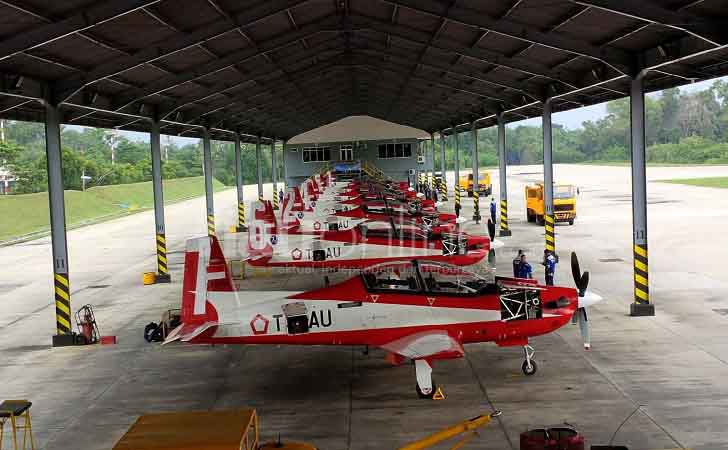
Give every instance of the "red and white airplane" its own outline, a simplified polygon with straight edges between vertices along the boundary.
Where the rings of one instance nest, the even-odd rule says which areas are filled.
[[[477,263],[487,256],[491,247],[489,238],[481,236],[471,237],[463,233],[443,234],[435,239],[420,228],[406,227],[391,220],[387,222],[373,222],[368,225],[360,224],[352,229],[324,231],[319,234],[298,234],[279,230],[272,208],[267,202],[255,202],[254,220],[250,222],[248,238],[248,254],[246,261],[252,266],[333,269],[358,269],[385,262],[427,259],[447,262],[457,265],[469,265]]]
[[[585,291],[589,273],[575,277],[580,289],[539,285],[533,280],[494,277],[490,280],[463,270],[459,267],[434,261],[397,262],[375,266],[344,282],[317,290],[292,294],[288,292],[258,292],[253,296],[236,291],[220,245],[214,236],[187,240],[183,286],[181,325],[168,336],[165,343],[176,341],[205,344],[346,345],[374,346],[384,349],[393,364],[409,360],[414,362],[417,393],[422,397],[431,397],[436,390],[431,375],[433,361],[463,357],[465,343],[493,342],[500,346],[523,346],[524,352],[523,373],[531,376],[537,371],[532,349],[529,345],[529,338],[557,330],[575,317],[582,317],[578,312],[602,299]],[[579,273],[578,263],[572,254],[572,268]],[[586,345],[589,333],[583,333]]]

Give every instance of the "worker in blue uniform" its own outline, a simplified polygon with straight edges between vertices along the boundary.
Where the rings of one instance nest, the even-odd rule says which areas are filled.
[[[533,270],[531,265],[527,262],[525,253],[520,255],[520,262],[518,270],[518,278],[526,278],[528,279],[533,278]]]
[[[513,273],[513,277],[518,277],[519,275],[519,269],[521,258],[522,253],[523,255],[523,250],[519,249],[516,257],[512,261]]]
[[[549,286],[554,286],[554,277],[556,266],[558,261],[554,253],[548,250],[544,250],[544,260],[543,264],[545,267],[545,284]]]
[[[491,220],[495,225],[496,221],[496,203],[493,196],[492,198],[491,196],[490,209]]]

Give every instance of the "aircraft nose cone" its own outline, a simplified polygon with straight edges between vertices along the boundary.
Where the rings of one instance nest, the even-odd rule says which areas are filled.
[[[578,302],[580,308],[586,308],[599,302],[603,300],[603,297],[593,292],[586,290],[584,297],[579,297]]]
[[[496,240],[491,241],[491,248],[495,249],[500,248],[501,248],[504,246],[504,242],[498,239],[494,239]]]

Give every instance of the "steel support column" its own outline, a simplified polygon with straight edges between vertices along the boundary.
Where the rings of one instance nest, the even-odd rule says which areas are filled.
[[[53,260],[56,326],[56,334],[53,338],[53,346],[72,345],[74,339],[69,340],[72,330],[69,271],[66,232],[61,140],[61,115],[57,105],[46,102],[46,121],[45,125],[46,137],[46,149],[48,176],[48,190]]]
[[[429,183],[433,198],[436,197],[436,190],[437,188],[435,179],[436,157],[435,142],[434,137],[434,133],[430,133],[430,145],[432,166],[431,167],[431,178]]]
[[[478,161],[479,157],[478,150],[477,129],[474,121],[471,126],[472,140],[472,162],[473,178],[472,183],[473,189],[473,202],[474,208],[473,215],[473,219],[476,223],[480,223],[481,218],[479,208],[479,172]]]
[[[238,212],[238,216],[236,228],[237,233],[247,231],[245,212],[244,192],[241,162],[241,147],[240,136],[236,133],[234,142],[235,150],[235,170],[237,194]]]
[[[630,307],[630,315],[635,316],[651,316],[655,315],[654,304],[650,301],[649,292],[648,248],[646,193],[645,128],[645,113],[644,90],[642,74],[631,81],[630,100],[631,124],[631,139],[632,197],[633,231],[634,302]]]
[[[214,206],[213,193],[213,175],[211,151],[211,146],[209,130],[206,127],[203,132],[203,166],[205,186],[206,202],[206,211],[208,235],[211,236],[215,236],[216,232]]]
[[[555,252],[555,229],[553,199],[553,173],[552,150],[552,104],[550,100],[546,100],[544,103],[542,120],[543,140],[544,191],[544,212],[545,242],[545,249],[550,252]]]
[[[288,180],[287,169],[285,153],[287,142],[288,141],[283,141],[282,146],[282,156],[281,160],[282,160],[283,173],[284,193],[287,191],[288,185]]]
[[[458,218],[460,213],[461,207],[461,194],[462,192],[459,184],[460,176],[459,172],[460,168],[459,153],[459,135],[455,126],[452,127],[454,140],[455,150],[455,154],[454,181],[455,207],[455,213]]]
[[[440,201],[444,202],[448,200],[447,189],[446,163],[446,155],[445,142],[444,131],[440,129],[440,137],[441,159],[441,172],[440,195]]]
[[[150,140],[154,206],[156,237],[157,269],[157,274],[155,278],[155,283],[170,283],[170,277],[168,269],[165,223],[163,194],[161,148],[161,140],[160,125],[158,121],[153,120],[151,124]]]
[[[274,210],[279,210],[279,204],[278,187],[277,189],[278,181],[278,173],[277,166],[275,138],[271,141],[271,155],[272,171],[273,197],[273,206]]]
[[[261,152],[261,137],[257,135],[256,142],[256,163],[257,179],[258,197],[259,201],[263,201],[263,190],[262,175]]]
[[[506,147],[506,133],[504,116],[500,113],[497,117],[498,124],[497,133],[497,141],[499,165],[500,202],[500,227],[499,236],[511,236],[511,233],[508,222],[508,208],[507,185],[507,170]]]

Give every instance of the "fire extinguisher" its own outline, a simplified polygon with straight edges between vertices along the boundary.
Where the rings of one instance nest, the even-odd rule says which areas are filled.
[[[86,344],[96,344],[99,340],[99,333],[94,314],[91,305],[85,305],[76,312],[76,318],[77,326],[81,335],[84,337]]]

